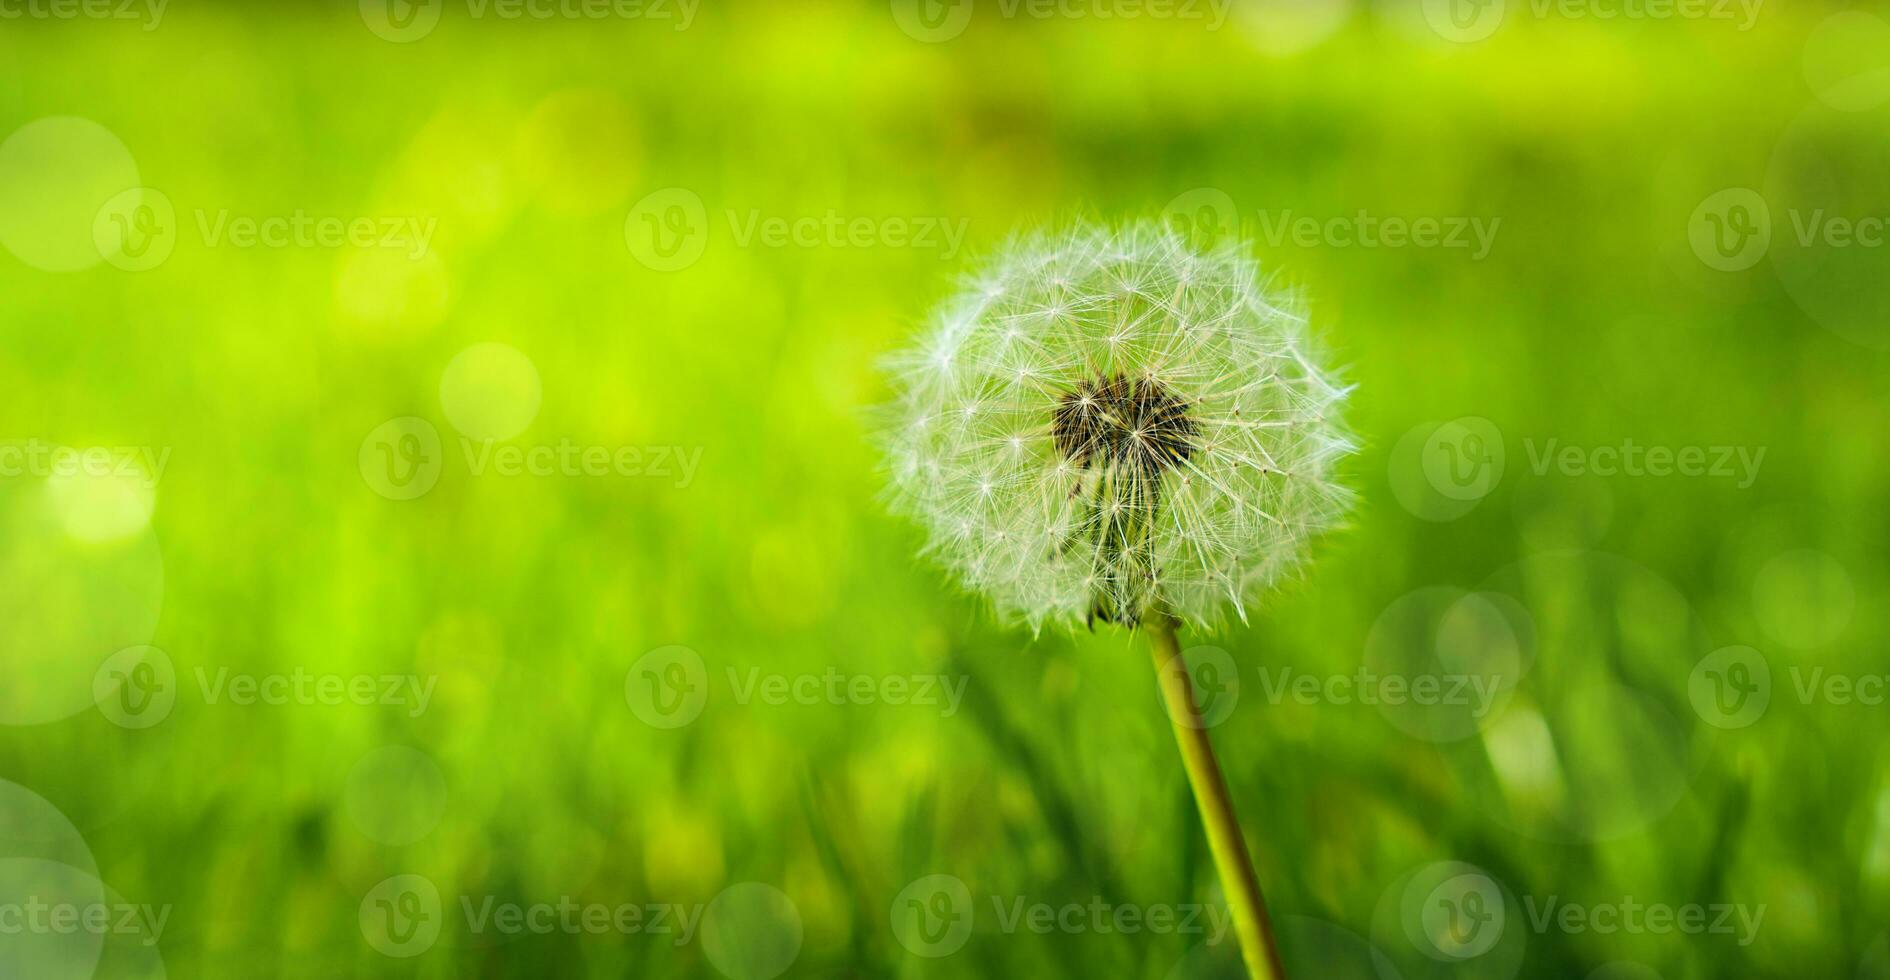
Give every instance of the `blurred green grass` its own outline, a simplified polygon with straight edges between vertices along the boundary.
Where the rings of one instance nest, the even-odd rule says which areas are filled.
[[[1400,977],[1569,976],[1630,960],[1668,977],[1880,975],[1889,873],[1880,707],[1798,704],[1787,668],[1882,673],[1884,578],[1883,354],[1826,331],[1769,269],[1721,274],[1689,250],[1688,215],[1721,187],[1763,187],[1776,148],[1809,116],[1812,145],[1831,158],[1871,160],[1885,148],[1884,112],[1822,109],[1801,70],[1808,36],[1838,5],[1767,6],[1758,25],[1525,18],[1476,46],[1428,36],[1407,5],[1357,6],[1328,37],[1283,54],[1264,5],[1211,32],[1185,21],[981,17],[943,45],[904,36],[884,4],[704,5],[694,24],[469,20],[455,7],[423,41],[393,45],[367,31],[357,10],[176,3],[153,31],[114,21],[0,23],[0,133],[48,116],[84,116],[114,133],[180,216],[176,251],[155,270],[52,273],[0,256],[0,439],[171,449],[148,527],[162,554],[162,613],[149,635],[82,648],[93,550],[68,543],[4,565],[11,689],[80,682],[115,648],[150,641],[177,665],[177,707],[159,727],[126,731],[96,712],[0,732],[0,774],[57,806],[126,900],[175,906],[160,948],[170,976],[716,976],[716,951],[755,939],[467,935],[454,900],[708,903],[732,882],[767,882],[790,897],[803,933],[789,976],[1206,975],[1232,954],[1188,936],[1001,932],[990,898],[1148,906],[1213,901],[1217,890],[1142,652],[1124,635],[1036,636],[999,626],[914,557],[918,533],[883,515],[868,428],[880,356],[902,343],[975,256],[1016,229],[1074,214],[1149,216],[1186,190],[1216,187],[1246,215],[1500,217],[1492,252],[1253,243],[1282,284],[1300,289],[1357,384],[1356,524],[1249,626],[1206,639],[1242,665],[1242,701],[1215,732],[1297,975],[1368,976],[1367,942]],[[1256,665],[1322,677],[1355,671],[1394,602],[1437,585],[1510,595],[1532,633],[1533,666],[1503,715],[1474,738],[1430,742],[1366,705],[1267,703]],[[1521,963],[1422,956],[1397,908],[1410,874],[1444,860],[1474,863],[1519,897],[1765,905],[1758,939],[1528,930],[1518,905],[1502,941]],[[440,380],[458,352],[488,341],[528,356],[543,389],[533,422],[509,443],[699,447],[695,479],[473,477],[462,463]],[[1393,447],[1416,426],[1464,416],[1489,418],[1506,437],[1507,477],[1468,514],[1432,523],[1398,504]],[[376,250],[210,246],[193,223],[224,208],[237,215],[411,216],[438,222],[428,259],[390,263]],[[1562,444],[1765,447],[1756,482],[1535,474],[1524,448]],[[436,676],[431,707],[205,704],[193,672]],[[815,674],[968,677],[964,707],[737,704],[726,673]],[[828,215],[965,221],[965,249],[739,244],[741,221]],[[377,882],[422,874],[446,895],[447,933],[423,956],[389,959],[364,942],[359,906]],[[404,415],[428,420],[448,443],[440,483],[413,502],[377,496],[356,462],[368,432]],[[1688,703],[1697,661],[1731,643],[1760,647],[1773,668],[1772,705],[1757,726],[1720,731]],[[936,872],[968,883],[979,925],[961,953],[914,957],[889,928],[902,887]],[[625,705],[626,674],[645,652],[675,643],[700,653],[710,698],[694,724],[653,729]],[[646,268],[624,243],[630,209],[665,187],[699,197],[709,222],[701,259],[675,273]],[[421,750],[442,776],[351,788],[364,756],[389,744]],[[1853,608],[1767,569],[1799,548],[1829,556],[1856,597]],[[1881,181],[1807,190],[1883,213]],[[387,844],[371,828],[438,810],[417,841]],[[1874,310],[1879,277],[1834,292],[1843,309]],[[25,514],[41,488],[12,480],[0,504]]]

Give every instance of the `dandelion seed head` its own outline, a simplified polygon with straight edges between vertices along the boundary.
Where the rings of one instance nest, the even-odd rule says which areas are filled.
[[[1199,252],[1168,228],[1140,223],[1121,230],[1088,227],[1021,238],[1004,247],[892,370],[895,396],[886,428],[894,504],[928,531],[927,551],[970,588],[989,597],[1001,616],[1031,624],[1134,623],[1157,611],[1203,627],[1237,616],[1302,563],[1312,539],[1340,523],[1352,499],[1335,471],[1354,446],[1340,419],[1348,388],[1325,368],[1295,305],[1263,289],[1256,265],[1234,246]]]

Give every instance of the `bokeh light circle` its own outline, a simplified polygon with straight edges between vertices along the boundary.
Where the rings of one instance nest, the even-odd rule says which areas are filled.
[[[1429,864],[1397,877],[1383,893],[1373,913],[1371,939],[1383,957],[1406,968],[1400,975],[1509,980],[1517,976],[1527,948],[1527,920],[1517,900],[1497,877],[1478,865],[1448,859]]]
[[[803,923],[798,907],[786,894],[771,885],[747,881],[726,888],[710,902],[702,916],[701,939],[705,955],[718,971],[731,980],[772,980],[786,972],[798,956],[803,942]]]
[[[1825,104],[1842,111],[1863,111],[1879,107],[1890,101],[1890,21],[1864,11],[1843,11],[1826,18],[1808,36],[1803,54],[1803,70],[1806,81]]]
[[[1768,255],[1776,275],[1799,308],[1814,322],[1850,342],[1879,351],[1890,350],[1890,291],[1882,287],[1890,278],[1890,186],[1880,176],[1890,170],[1890,103],[1859,113],[1833,109],[1820,103],[1811,105],[1787,126],[1774,148],[1763,192],[1771,210],[1772,230]]]
[[[1772,557],[1759,568],[1753,583],[1753,611],[1768,638],[1791,649],[1810,650],[1825,646],[1839,639],[1849,626],[1856,604],[1856,587],[1845,566],[1829,554],[1813,549],[1792,549]]]
[[[1389,604],[1368,633],[1362,664],[1374,684],[1373,705],[1389,722],[1409,736],[1431,742],[1450,742],[1469,737],[1493,722],[1530,666],[1517,624],[1528,616],[1507,595],[1466,592],[1452,587],[1431,587],[1411,592]]]
[[[1483,592],[1505,594],[1515,605],[1498,607],[1528,615],[1519,631],[1531,677],[1480,736],[1497,782],[1486,805],[1502,822],[1535,839],[1571,843],[1613,839],[1636,832],[1670,811],[1686,793],[1700,759],[1694,754],[1694,719],[1677,717],[1670,708],[1696,664],[1715,648],[1691,603],[1666,578],[1626,558],[1599,552],[1572,550],[1535,555],[1497,572],[1482,584]]]
[[[347,779],[344,804],[353,823],[366,837],[383,844],[399,846],[416,842],[434,831],[445,811],[448,795],[445,776],[431,756],[407,746],[385,746],[369,752],[357,763]]]
[[[120,650],[148,643],[152,639],[162,606],[165,576],[157,540],[148,527],[128,537],[96,540],[72,533],[124,529],[124,524],[96,523],[84,505],[67,495],[48,491],[49,477],[0,477],[0,538],[8,545],[0,551],[0,725],[33,725],[58,721],[94,706],[94,679],[101,664]]]
[[[98,264],[103,259],[93,240],[94,219],[106,201],[142,183],[137,163],[126,145],[107,128],[86,118],[54,115],[29,122],[0,141],[0,245],[27,264],[49,272],[78,272]]]
[[[536,419],[541,399],[541,381],[535,365],[525,354],[505,344],[490,342],[472,345],[455,356],[445,369],[440,385],[441,405],[448,419],[463,435],[476,440],[507,440],[523,432]]]

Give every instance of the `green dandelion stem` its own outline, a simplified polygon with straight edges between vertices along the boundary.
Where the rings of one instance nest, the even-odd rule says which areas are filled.
[[[1201,717],[1171,617],[1155,612],[1146,621],[1153,661],[1186,771],[1224,891],[1249,975],[1256,980],[1284,980],[1285,975],[1276,946],[1263,895],[1207,728]]]

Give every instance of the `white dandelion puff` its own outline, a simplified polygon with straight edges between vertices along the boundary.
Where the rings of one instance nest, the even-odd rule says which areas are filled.
[[[1335,471],[1355,447],[1339,415],[1349,389],[1327,370],[1294,303],[1264,291],[1256,264],[1235,246],[1199,251],[1169,229],[1144,222],[1116,232],[1091,226],[1013,241],[942,310],[916,346],[895,360],[887,440],[895,506],[924,526],[928,552],[1008,619],[1077,625],[1101,620],[1135,626],[1154,613],[1204,627],[1238,614],[1302,563],[1312,539],[1340,523],[1352,500]]]

